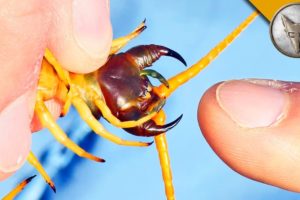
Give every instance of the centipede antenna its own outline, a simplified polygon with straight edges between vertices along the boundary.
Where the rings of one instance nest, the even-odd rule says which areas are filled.
[[[175,90],[186,82],[194,77],[207,66],[224,50],[236,39],[243,30],[245,30],[258,15],[258,11],[254,11],[251,15],[246,18],[237,28],[233,31],[222,41],[218,44],[211,50],[208,53],[208,54],[201,59],[195,64],[191,66],[191,67],[168,80],[170,86],[168,89],[165,85],[161,85],[157,88],[155,88],[156,93],[162,98],[166,98],[172,94]]]

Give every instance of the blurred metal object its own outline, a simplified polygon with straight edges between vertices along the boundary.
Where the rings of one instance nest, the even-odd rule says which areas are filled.
[[[274,45],[279,51],[285,55],[296,58],[300,58],[300,3],[292,3],[294,4],[289,4],[280,9],[274,16],[270,25],[270,34],[272,41]]]

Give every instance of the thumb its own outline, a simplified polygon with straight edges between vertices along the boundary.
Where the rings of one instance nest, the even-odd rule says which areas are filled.
[[[5,178],[15,171],[25,162],[30,148],[31,140],[30,121],[32,117],[34,102],[36,85],[40,68],[40,64],[46,44],[46,34],[50,20],[47,14],[48,1],[32,0],[25,1],[11,0],[0,0],[1,7],[0,10],[0,20],[1,24],[0,33],[0,64],[1,68],[0,79],[0,136],[0,180]]]
[[[300,83],[295,83],[267,80],[260,80],[248,79],[250,80],[231,81],[220,83],[214,86],[207,91],[200,102],[198,112],[198,120],[202,131],[206,139],[218,156],[235,171],[249,178],[289,190],[300,192],[300,125],[299,121],[300,117]]]
[[[50,39],[49,48],[63,67],[70,71],[78,73],[87,73],[95,70],[104,64],[108,56],[112,40],[112,30],[110,21],[109,0],[84,0],[86,1],[78,0],[54,0],[54,16],[52,25],[49,32]]]

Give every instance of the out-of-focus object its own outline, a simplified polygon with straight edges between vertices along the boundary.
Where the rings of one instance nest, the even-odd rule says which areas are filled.
[[[293,3],[295,4],[290,4],[285,6],[279,10],[273,18],[270,27],[270,33],[272,41],[275,47],[282,53],[290,57],[300,58],[300,3]]]

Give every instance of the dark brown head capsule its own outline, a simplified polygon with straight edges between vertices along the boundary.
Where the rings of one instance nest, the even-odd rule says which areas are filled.
[[[153,70],[144,70],[144,68],[151,66],[153,62],[154,62],[164,55],[173,57],[179,60],[186,65],[184,59],[176,52],[166,47],[155,45],[142,45],[133,48],[124,53],[117,54],[110,57],[109,61],[99,69],[98,74],[99,85],[100,85],[103,95],[108,106],[113,114],[122,121],[132,120],[136,120],[144,116],[153,111],[158,111],[164,106],[165,99],[161,99],[158,95],[154,93],[152,89],[153,87],[147,76],[155,77],[168,87],[168,84],[165,78],[157,72]],[[150,120],[143,124],[137,127],[125,129],[129,133],[139,136],[154,136],[167,131],[176,126],[182,117],[182,115],[171,123],[164,125],[157,125],[154,121]]]

